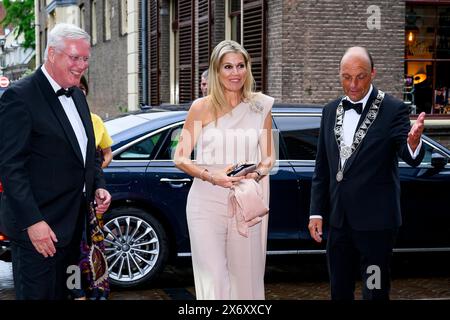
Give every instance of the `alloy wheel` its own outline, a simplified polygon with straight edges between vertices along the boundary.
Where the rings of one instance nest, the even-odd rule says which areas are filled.
[[[107,222],[104,227],[105,235],[105,253],[108,263],[109,277],[119,283],[135,282],[144,277],[153,269],[158,259],[160,252],[160,239],[152,226],[141,218],[133,216],[119,216]]]

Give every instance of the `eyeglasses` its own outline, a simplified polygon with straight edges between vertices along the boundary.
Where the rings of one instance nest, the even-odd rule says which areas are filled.
[[[62,50],[58,50],[63,53],[67,56],[68,56],[70,60],[74,63],[79,62],[88,63],[90,58],[90,57],[85,56],[81,56],[71,55]]]

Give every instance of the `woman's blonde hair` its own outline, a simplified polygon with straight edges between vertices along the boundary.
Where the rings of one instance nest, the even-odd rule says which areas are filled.
[[[253,95],[255,84],[251,69],[251,63],[249,54],[240,44],[232,40],[224,40],[215,47],[211,55],[209,68],[208,85],[209,92],[208,101],[209,104],[212,109],[215,121],[220,111],[227,110],[230,106],[229,106],[224,94],[224,87],[219,78],[219,74],[223,57],[229,53],[235,53],[240,54],[243,56],[247,72],[245,81],[241,93],[241,101],[249,101]]]

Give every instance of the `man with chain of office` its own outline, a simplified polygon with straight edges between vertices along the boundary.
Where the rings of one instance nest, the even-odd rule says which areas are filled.
[[[340,79],[345,96],[326,105],[323,111],[316,160],[316,165],[312,183],[309,231],[313,239],[318,242],[322,242],[323,222],[329,225],[327,240],[327,258],[330,275],[331,297],[337,300],[354,299],[355,275],[360,271],[363,282],[363,298],[372,300],[379,299],[389,299],[390,283],[390,260],[397,232],[402,222],[400,208],[400,185],[398,169],[398,156],[411,166],[419,165],[424,155],[421,138],[424,126],[425,113],[421,113],[411,129],[408,108],[403,102],[376,88],[372,83],[376,73],[371,54],[364,47],[352,47],[347,50],[341,59],[339,71]],[[370,282],[371,270],[375,270],[379,279],[373,286]]]

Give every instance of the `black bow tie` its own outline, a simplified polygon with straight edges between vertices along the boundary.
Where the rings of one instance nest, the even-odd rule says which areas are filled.
[[[349,111],[347,110],[353,109],[359,114],[363,113],[362,112],[363,103],[357,103],[355,104],[351,102],[348,100],[343,100],[343,105],[344,111]]]
[[[60,89],[56,91],[56,93],[58,97],[64,95],[67,97],[71,97],[73,92],[73,88],[70,88],[66,90],[67,89],[61,88]]]

